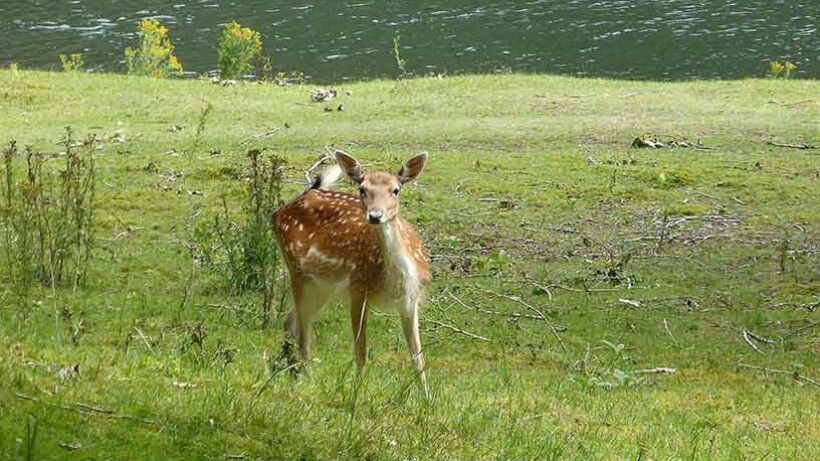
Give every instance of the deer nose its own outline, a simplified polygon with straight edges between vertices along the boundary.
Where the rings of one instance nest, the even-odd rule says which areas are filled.
[[[377,224],[381,223],[383,215],[384,214],[380,211],[369,211],[368,214],[368,219],[371,224]]]

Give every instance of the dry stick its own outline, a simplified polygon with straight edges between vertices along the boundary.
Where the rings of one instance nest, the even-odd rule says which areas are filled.
[[[134,329],[139,335],[140,337],[148,348],[151,353],[154,354],[154,351],[152,347],[143,333],[139,328],[135,326]]]
[[[783,340],[785,340],[789,338],[790,337],[817,326],[820,325],[820,320],[814,322],[799,328],[789,333],[785,336],[784,335]]]
[[[674,373],[677,371],[675,368],[667,367],[654,367],[656,368],[637,370],[632,371],[632,373],[637,374],[655,374],[670,373]]]
[[[492,341],[485,337],[468,332],[455,326],[434,320],[428,318],[426,321],[438,326],[448,329],[454,332],[459,333],[471,338],[477,339],[483,341],[492,343]]]
[[[558,288],[566,291],[573,292],[581,293],[604,292],[614,292],[623,291],[620,289],[596,289],[592,288],[586,289],[579,289],[563,286],[565,285],[556,284],[544,285],[534,280],[530,279],[525,279],[530,283],[538,288],[543,290],[549,294],[549,288]]]
[[[125,419],[152,425],[157,424],[157,421],[140,418],[132,415],[116,413],[112,410],[104,409],[82,403],[72,403],[73,406],[61,404],[55,404],[43,401],[36,397],[20,393],[15,391],[15,396],[20,399],[41,403],[45,405],[79,413],[85,415],[99,415],[107,418],[116,419]]]
[[[807,377],[796,372],[789,371],[785,370],[781,370],[744,364],[745,363],[737,363],[739,367],[758,370],[770,373],[783,374],[790,375],[796,380],[819,387],[820,387],[820,383],[816,380]]]
[[[675,344],[676,346],[680,346],[679,342],[677,341],[671,332],[668,326],[667,319],[665,318],[664,317],[663,322],[664,328]]]
[[[761,336],[757,335],[750,331],[747,331],[748,336],[752,339],[756,340],[756,341],[772,345],[775,343],[771,340]]]
[[[815,149],[818,147],[806,144],[798,144],[780,143],[769,141],[767,144],[778,147],[798,149],[804,150]]]
[[[743,329],[742,334],[743,338],[749,346],[753,348],[754,351],[758,353],[762,353],[759,349],[751,340],[747,331]]]
[[[321,166],[332,158],[330,154],[326,153],[306,171],[305,176],[306,182],[309,188],[313,184],[314,180],[311,176],[313,172],[317,170]],[[330,150],[328,147],[328,153]]]
[[[475,307],[469,306],[464,303],[453,295],[452,293],[448,292],[448,295],[455,300],[455,302],[462,306],[465,309],[481,313],[492,315],[505,317],[509,317],[514,319],[518,319],[523,318],[533,320],[543,321],[542,317],[535,315],[530,314],[514,313],[506,313],[498,311]]]
[[[552,332],[563,348],[565,353],[568,352],[568,348],[560,336],[557,330],[551,321],[537,308],[523,301],[520,297],[516,296],[510,296],[503,294],[490,291],[486,291],[486,292],[518,303],[526,307],[536,313],[549,327]]]

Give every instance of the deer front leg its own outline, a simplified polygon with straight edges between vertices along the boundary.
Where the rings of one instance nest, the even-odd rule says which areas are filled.
[[[367,300],[366,295],[359,293],[353,293],[351,296],[351,304],[350,308],[351,318],[351,323],[354,341],[354,348],[358,372],[362,373],[366,364],[367,358],[366,332],[367,320]]]
[[[424,369],[425,365],[419,334],[418,309],[418,299],[414,299],[408,302],[409,305],[403,310],[401,318],[403,333],[409,349],[414,368],[417,374],[421,386],[426,398],[430,397]]]

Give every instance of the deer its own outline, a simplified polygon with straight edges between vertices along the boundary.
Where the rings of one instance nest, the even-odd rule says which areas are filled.
[[[302,193],[278,209],[273,216],[274,229],[284,262],[288,270],[294,306],[284,320],[284,330],[295,340],[301,362],[309,361],[311,353],[312,324],[317,315],[332,301],[346,299],[349,303],[355,360],[360,377],[367,362],[367,316],[371,307],[398,313],[415,372],[425,396],[429,397],[425,371],[425,364],[419,333],[419,306],[424,285],[431,280],[429,260],[418,232],[410,223],[399,217],[399,197],[404,185],[416,179],[424,168],[428,157],[427,151],[416,155],[403,164],[396,174],[380,171],[366,173],[358,160],[341,150],[335,150],[336,165],[326,170]],[[329,189],[343,174],[358,186],[358,196]]]

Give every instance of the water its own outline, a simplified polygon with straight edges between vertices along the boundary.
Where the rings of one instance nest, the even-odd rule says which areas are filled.
[[[167,25],[186,71],[203,72],[216,68],[217,46],[223,24],[233,19],[262,33],[266,50],[278,70],[300,70],[316,83],[398,76],[399,71],[393,53],[393,37],[400,36],[401,54],[411,75],[507,72],[511,71],[658,80],[737,78],[766,75],[769,61],[787,59],[798,65],[797,78],[820,78],[820,40],[817,29],[820,18],[820,1],[814,0],[638,0],[634,1],[550,0],[471,2],[460,0],[433,2],[405,0],[272,2],[268,1],[177,0],[169,2],[141,0],[37,0],[0,2],[0,65],[16,62],[26,68],[60,68],[58,53],[84,52],[87,67],[97,71],[122,71],[124,48],[136,44],[136,23],[143,18],[157,18]]]

